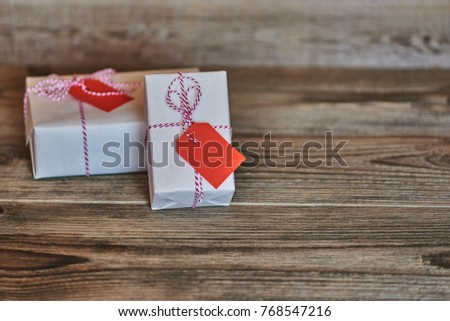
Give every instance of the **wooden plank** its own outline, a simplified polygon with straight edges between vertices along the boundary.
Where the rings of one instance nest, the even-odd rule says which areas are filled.
[[[234,138],[240,140],[245,137],[256,136],[260,139],[269,132],[277,136],[324,136],[326,131],[330,131],[339,136],[357,136],[361,137],[374,136],[439,136],[444,137],[448,135],[450,123],[450,105],[429,103],[391,102],[326,103],[298,103],[265,105],[252,106],[239,103],[239,99],[232,94],[231,121],[233,128]],[[17,98],[11,108],[0,107],[0,114],[5,120],[0,126],[0,140],[10,143],[24,142],[24,135],[21,99]]]
[[[449,132],[450,118],[450,105],[414,102],[374,102],[346,103],[310,103],[268,104],[255,105],[250,108],[240,107],[238,101],[234,106],[231,119],[236,135],[262,135],[270,132],[275,135],[297,135],[301,136],[324,135],[326,131],[332,131],[334,135],[345,136],[384,136],[388,135],[401,136],[447,136]]]
[[[443,299],[450,299],[450,278],[449,261],[450,228],[447,209],[370,209],[314,207],[294,211],[289,207],[240,206],[192,211],[175,210],[150,213],[147,206],[87,205],[19,205],[12,203],[4,205],[0,220],[2,228],[0,242],[0,299],[11,299],[208,299]]]
[[[88,246],[105,245],[129,246],[132,252],[134,246],[152,247],[174,251],[180,246],[180,250],[194,251],[197,247],[200,255],[203,250],[208,255],[208,247],[212,253],[226,247],[230,250],[245,247],[276,250],[277,248],[310,249],[321,248],[326,249],[350,247],[433,247],[448,246],[450,241],[450,222],[448,218],[449,208],[394,207],[384,208],[379,206],[365,207],[348,207],[308,206],[294,208],[281,203],[276,206],[257,205],[249,206],[234,204],[230,207],[202,208],[197,210],[183,209],[160,211],[150,211],[146,204],[66,204],[40,203],[22,204],[18,202],[2,202],[1,225],[1,243],[7,244],[7,248],[21,250],[24,246],[37,251],[40,246],[48,247],[52,244],[66,247],[73,247],[71,251],[85,251]],[[421,255],[437,253],[424,250]]]
[[[233,270],[175,270],[171,269],[159,270],[145,268],[124,270],[110,269],[96,269],[71,273],[60,272],[54,275],[11,276],[2,278],[0,297],[12,300],[175,300],[296,300],[302,301],[325,300],[449,300],[447,278],[440,276],[422,276],[373,274],[312,272]]]
[[[241,106],[265,106],[273,104],[280,105],[298,102],[365,102],[369,101],[398,102],[427,102],[427,97],[441,94],[450,96],[450,72],[445,69],[353,69],[331,68],[255,67],[231,67],[215,66],[202,68],[203,71],[227,70],[228,74],[228,82],[231,99]],[[39,76],[45,76],[52,73],[63,74],[74,74],[96,72],[100,67],[58,66],[45,65],[40,67],[28,66],[27,71],[30,75]],[[17,73],[23,75],[23,68],[18,67]],[[11,71],[15,69],[11,67],[2,67]]]
[[[232,101],[239,105],[256,106],[285,105],[298,102],[366,102],[370,101],[389,102],[436,102],[429,99],[438,93],[450,97],[450,72],[444,69],[400,70],[373,69],[299,68],[240,68],[226,68],[228,72],[229,85]],[[47,74],[52,71],[52,67],[41,70]],[[216,68],[203,68],[210,71]]]
[[[229,80],[232,122],[235,135],[262,135],[270,131],[279,135],[323,135],[325,131],[332,130],[338,135],[356,135],[360,136],[373,135],[432,135],[447,136],[450,123],[450,105],[444,103],[450,95],[450,73],[444,70],[388,71],[321,69],[240,68],[229,70]],[[25,71],[21,68],[10,68],[2,67],[1,71],[0,86],[0,117],[5,120],[0,124],[0,138],[9,142],[23,142],[23,121],[21,111]],[[57,71],[69,72],[69,70],[57,70],[46,68],[37,73],[46,74]],[[441,103],[435,101],[438,94],[443,97]]]
[[[292,204],[293,206],[320,205],[340,206],[344,205],[367,206],[450,206],[450,165],[448,157],[450,145],[448,138],[420,137],[334,137],[334,147],[339,139],[349,139],[340,154],[349,167],[340,167],[334,159],[331,167],[327,167],[325,163],[316,168],[307,167],[294,153],[301,151],[301,146],[310,141],[315,141],[325,145],[325,137],[315,136],[298,138],[291,136],[272,136],[272,140],[280,142],[293,142],[295,148],[286,150],[285,156],[274,155],[273,160],[276,166],[268,166],[268,148],[253,150],[257,154],[256,161],[250,162],[236,172],[237,191],[234,200],[238,204]],[[148,189],[146,173],[111,176],[82,177],[54,179],[35,181],[32,177],[28,151],[21,145],[2,142],[0,146],[0,155],[2,155],[0,198],[5,201],[29,202],[86,203],[125,203],[148,204]],[[312,151],[309,158],[313,161],[319,159],[325,161],[327,157],[324,151]],[[262,142],[262,137],[258,136],[242,137],[236,136],[235,140]]]
[[[446,0],[375,1],[348,0],[330,3],[326,0],[312,0],[304,1],[288,0],[278,1],[276,6],[271,0],[230,1],[198,1],[186,3],[174,0],[160,1],[67,1],[63,3],[53,0],[43,3],[29,0],[3,2],[0,14],[0,61],[14,64],[90,66],[109,66],[118,68],[138,68],[175,66],[244,65],[301,66],[400,67],[450,67],[450,45],[449,41],[450,19],[450,3]]]
[[[0,65],[0,141],[8,143],[17,143],[25,141],[24,134],[24,130],[22,106],[23,97],[25,86],[26,69],[23,67],[11,67]]]

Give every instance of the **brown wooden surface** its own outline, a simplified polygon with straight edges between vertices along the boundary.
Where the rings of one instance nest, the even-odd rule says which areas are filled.
[[[277,168],[242,166],[236,173],[237,189],[232,207],[189,209],[150,212],[146,173],[124,175],[70,178],[33,181],[29,153],[24,144],[21,102],[25,75],[30,72],[24,68],[0,67],[0,299],[339,299],[445,299],[450,300],[450,109],[447,102],[450,91],[450,72],[443,70],[402,71],[398,70],[284,69],[259,68],[229,69],[231,109],[235,141],[260,140],[269,130],[276,141],[291,140],[298,146],[309,140],[324,141],[324,131],[333,130],[335,139],[349,140],[341,153],[350,167],[285,167],[282,157]]]
[[[38,64],[130,68],[201,66],[221,65],[232,66],[333,66],[406,68],[411,67],[450,67],[450,0],[386,0],[382,1],[364,0],[199,0],[184,1],[172,0],[82,0],[0,0],[0,62],[11,64]]]

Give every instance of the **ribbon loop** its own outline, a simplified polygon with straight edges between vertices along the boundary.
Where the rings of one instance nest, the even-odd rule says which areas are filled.
[[[198,105],[201,99],[202,93],[200,85],[197,80],[191,77],[183,75],[180,71],[178,77],[173,79],[171,83],[169,84],[166,96],[166,102],[169,107],[178,112],[182,114],[182,120],[181,125],[184,132],[192,125],[192,114]],[[177,96],[179,105],[175,104],[171,97],[175,94]],[[190,99],[189,94],[192,90],[195,96]],[[179,89],[173,89],[178,85]]]
[[[76,75],[71,79],[64,79],[58,75],[52,74],[36,83],[33,87],[27,89],[24,98],[24,116],[26,121],[28,109],[28,97],[31,92],[39,96],[48,98],[53,101],[59,101],[68,96],[71,88],[78,85],[85,94],[95,96],[118,96],[131,93],[143,83],[141,82],[114,82],[113,78],[116,73],[114,69],[107,69],[101,70],[85,77],[80,77]],[[96,80],[101,82],[115,90],[113,90],[99,93],[91,90],[86,86],[85,81],[88,80]]]

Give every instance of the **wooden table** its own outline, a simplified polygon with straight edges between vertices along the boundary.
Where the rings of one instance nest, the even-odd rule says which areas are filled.
[[[150,211],[146,174],[68,178],[36,181],[32,178],[29,152],[25,146],[21,106],[26,68],[0,67],[0,299],[166,299],[268,299],[272,300],[361,299],[450,299],[450,107],[447,100],[450,90],[450,72],[443,70],[404,71],[400,70],[351,70],[229,69],[229,81],[234,138],[238,141],[262,141],[264,134],[271,131],[273,141],[293,141],[297,149],[309,140],[324,143],[324,132],[333,130],[334,142],[348,140],[341,154],[349,166],[340,168],[335,161],[331,167],[284,166],[295,150],[287,150],[285,156],[274,157],[278,166],[242,166],[236,173],[237,189],[232,207]],[[324,158],[324,151],[314,151],[310,157]]]

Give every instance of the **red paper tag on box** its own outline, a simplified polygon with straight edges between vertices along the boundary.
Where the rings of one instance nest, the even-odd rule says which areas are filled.
[[[246,158],[233,147],[208,123],[195,123],[185,131],[179,138],[176,143],[176,149],[179,155],[196,170],[216,189],[234,172]]]

